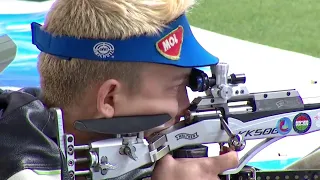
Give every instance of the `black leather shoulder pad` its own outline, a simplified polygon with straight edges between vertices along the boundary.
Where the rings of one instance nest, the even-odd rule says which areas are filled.
[[[53,116],[45,107],[39,99],[31,94],[19,91],[11,91],[7,92],[0,93],[0,156],[1,154],[0,163],[1,166],[0,171],[0,179],[7,179],[14,174],[24,169],[51,170],[57,170],[61,168],[60,154],[59,149],[55,142],[50,137],[55,137],[55,124]]]

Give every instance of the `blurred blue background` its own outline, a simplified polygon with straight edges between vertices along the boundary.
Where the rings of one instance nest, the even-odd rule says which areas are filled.
[[[39,75],[37,69],[37,58],[39,51],[31,42],[31,31],[30,26],[31,22],[37,22],[43,24],[46,13],[42,12],[43,13],[21,14],[0,14],[0,34],[6,33],[12,38],[17,45],[18,49],[17,55],[15,59],[0,75],[0,86],[26,87],[27,86],[39,86]]]

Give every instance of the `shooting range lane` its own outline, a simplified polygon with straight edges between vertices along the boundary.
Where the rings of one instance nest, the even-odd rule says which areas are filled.
[[[247,78],[246,85],[248,88],[249,92],[258,92],[291,89],[297,89],[303,98],[312,97],[320,97],[320,76],[319,72],[320,62],[320,58],[316,58],[311,56],[279,49],[242,40],[222,35],[212,32],[193,27],[193,31],[197,39],[204,48],[219,58],[221,62],[225,62],[229,64],[229,73],[245,73]]]
[[[221,62],[227,62],[230,66],[229,73],[245,73],[247,78],[247,85],[249,92],[255,92],[288,89],[294,88],[298,90],[303,97],[307,97],[320,96],[320,76],[319,72],[316,68],[320,67],[320,59],[297,53],[282,50],[244,41],[215,33],[192,27],[195,36],[202,45],[211,53],[219,57]],[[0,3],[0,21],[8,34],[10,35],[17,44],[18,48],[18,53],[17,57],[11,65],[4,72],[0,74],[0,86],[12,87],[39,86],[38,73],[36,69],[36,58],[39,52],[31,42],[30,25],[31,21],[43,22],[46,10],[51,6],[52,1],[40,3],[10,0],[2,0]],[[266,148],[251,160],[252,164],[265,169],[283,168],[297,158],[305,156],[316,148],[320,146],[320,142],[313,140],[320,136],[320,131],[306,135],[293,137],[288,137],[273,144]],[[255,145],[263,140],[247,141],[246,149],[239,153],[240,158]],[[219,150],[218,145],[208,145],[210,148],[209,155],[217,155]],[[188,90],[190,100],[202,93],[195,93]],[[277,160],[275,164],[265,163],[271,160]],[[319,99],[313,102],[320,102],[320,97]],[[311,98],[307,101],[314,101]]]

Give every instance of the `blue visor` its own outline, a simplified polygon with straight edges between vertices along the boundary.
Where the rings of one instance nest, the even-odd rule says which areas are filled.
[[[32,34],[32,43],[41,51],[68,60],[75,58],[99,61],[141,62],[146,62],[173,65],[183,67],[200,67],[214,65],[219,62],[218,58],[212,55],[203,48],[194,37],[186,16],[184,14],[172,22],[159,34],[152,36],[144,35],[123,40],[88,39],[79,39],[74,37],[62,36],[54,36],[41,29],[41,25],[34,22],[31,24]]]

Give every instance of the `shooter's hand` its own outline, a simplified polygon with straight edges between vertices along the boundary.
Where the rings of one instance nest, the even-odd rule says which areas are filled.
[[[236,152],[229,149],[228,151],[221,155],[216,157],[194,158],[184,158],[174,159],[171,155],[167,155],[158,161],[152,175],[152,180],[219,180],[218,175],[227,170],[237,167],[239,162],[238,157]]]

